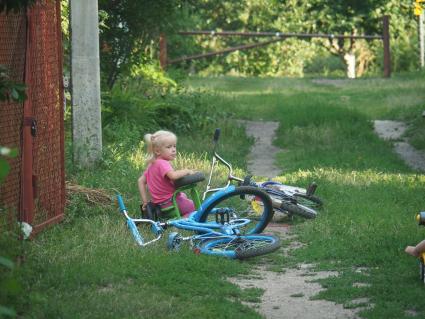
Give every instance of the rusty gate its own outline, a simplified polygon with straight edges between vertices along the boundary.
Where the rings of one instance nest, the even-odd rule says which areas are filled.
[[[62,56],[60,1],[42,0],[37,2],[26,11],[4,13],[0,13],[0,63],[8,68],[12,81],[23,82],[27,85],[27,98],[24,103],[12,102],[0,102],[0,145],[20,150],[17,158],[8,159],[11,169],[4,183],[0,185],[0,232],[16,220],[26,222],[33,227],[33,235],[49,224],[60,221],[63,217],[65,201],[63,103]]]

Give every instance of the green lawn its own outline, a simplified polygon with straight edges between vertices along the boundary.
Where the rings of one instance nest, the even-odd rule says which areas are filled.
[[[365,318],[409,318],[405,311],[415,310],[420,318],[425,317],[423,298],[424,285],[419,281],[416,261],[402,252],[405,246],[423,239],[425,231],[417,226],[414,220],[415,213],[425,208],[425,179],[423,175],[410,169],[394,154],[390,143],[379,140],[373,133],[371,119],[400,119],[413,124],[408,137],[419,147],[425,144],[422,110],[425,106],[425,81],[422,74],[409,74],[388,79],[341,80],[328,84],[306,79],[242,78],[191,78],[187,83],[188,87],[214,93],[210,96],[219,107],[235,114],[217,125],[222,127],[221,152],[238,168],[238,175],[244,175],[245,160],[251,140],[247,139],[242,130],[234,125],[233,118],[274,120],[281,122],[275,144],[285,150],[275,158],[283,173],[276,179],[289,184],[304,185],[313,180],[319,184],[317,194],[326,202],[317,219],[306,221],[295,218],[293,225],[299,241],[306,243],[305,248],[294,251],[287,259],[279,252],[262,258],[241,262],[195,255],[186,247],[178,253],[166,252],[164,241],[145,249],[137,248],[116,207],[112,204],[105,207],[88,204],[82,195],[71,195],[65,222],[46,231],[32,241],[24,244],[25,263],[18,270],[22,287],[19,294],[8,296],[21,318],[194,318],[260,318],[257,314],[240,302],[258,298],[262,291],[254,289],[243,290],[227,282],[226,277],[249,273],[255,263],[267,262],[271,268],[279,270],[299,262],[316,263],[317,269],[338,270],[340,277],[320,280],[327,289],[318,296],[352,307],[351,300],[366,296],[374,306],[360,314]],[[110,190],[115,188],[122,192],[131,212],[137,213],[139,201],[136,181],[143,168],[143,145],[138,141],[124,138],[131,135],[121,131],[122,143],[105,144],[105,159],[98,169],[87,171],[76,170],[68,163],[67,179],[86,186]],[[204,131],[178,135],[181,154],[176,163],[176,167],[190,167],[208,171],[212,125]],[[367,283],[369,286],[355,287],[352,283]]]
[[[284,173],[277,180],[291,184],[305,185],[314,179],[319,185],[318,194],[325,200],[325,207],[316,220],[296,224],[296,231],[301,241],[307,244],[305,248],[293,252],[293,259],[282,264],[301,262],[316,263],[318,269],[337,270],[341,275],[337,278],[320,280],[327,290],[318,296],[352,307],[351,300],[362,297],[368,298],[374,307],[360,313],[366,318],[408,318],[407,310],[417,311],[418,317],[425,317],[425,305],[423,301],[424,284],[419,281],[417,262],[403,252],[405,246],[423,239],[425,231],[417,226],[414,220],[415,213],[425,208],[424,197],[425,178],[423,174],[410,170],[393,152],[391,143],[379,140],[373,132],[372,119],[404,120],[412,126],[407,136],[416,147],[423,149],[425,120],[420,116],[425,108],[425,81],[422,73],[386,79],[371,79],[324,81],[301,79],[240,79],[234,78],[194,79],[189,83],[194,87],[205,86],[219,92],[228,103],[222,107],[232,107],[238,117],[279,121],[280,125],[275,144],[285,150],[278,154],[276,161]],[[370,284],[359,288],[355,287],[352,283],[365,283]]]

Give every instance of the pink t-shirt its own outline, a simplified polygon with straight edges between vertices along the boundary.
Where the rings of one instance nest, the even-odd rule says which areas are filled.
[[[144,173],[147,182],[148,188],[152,198],[152,203],[162,203],[168,200],[172,197],[175,190],[175,187],[170,179],[166,175],[169,171],[173,170],[171,164],[166,160],[158,158],[152,163],[148,167]]]

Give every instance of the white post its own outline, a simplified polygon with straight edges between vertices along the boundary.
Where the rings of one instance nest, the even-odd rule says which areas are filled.
[[[354,52],[346,52],[344,56],[344,60],[346,61],[347,69],[347,77],[351,79],[354,79],[356,76],[355,72],[356,70],[356,60]]]
[[[71,93],[73,136],[73,148],[74,162],[83,167],[91,167],[101,158],[102,150],[101,111],[100,85],[99,42],[98,15],[98,4],[97,0],[70,0],[71,24]]]

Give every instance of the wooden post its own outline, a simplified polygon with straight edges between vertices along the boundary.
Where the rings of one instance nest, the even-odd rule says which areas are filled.
[[[167,66],[167,47],[166,38],[165,34],[161,33],[160,35],[159,44],[160,52],[159,54],[160,66],[162,70],[165,70]]]
[[[384,77],[388,77],[387,78],[391,76],[391,67],[390,48],[390,44],[389,23],[389,16],[384,16],[383,19],[383,39],[384,59]]]
[[[420,59],[419,60],[421,69],[424,68],[425,64],[425,55],[424,36],[424,12],[421,12],[421,13],[418,18],[418,25],[419,33],[418,31],[419,43],[419,55]]]

